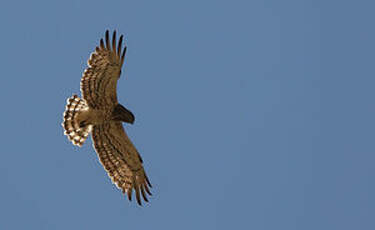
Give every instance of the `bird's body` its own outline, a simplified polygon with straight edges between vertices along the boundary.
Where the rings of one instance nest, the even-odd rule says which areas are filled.
[[[108,31],[106,31],[105,42],[101,39],[100,44],[91,55],[88,61],[88,68],[85,70],[81,80],[81,87],[82,99],[75,95],[68,99],[66,109],[64,113],[64,120],[63,125],[65,133],[74,145],[81,146],[91,132],[94,146],[100,161],[112,180],[125,194],[126,192],[130,201],[132,197],[132,190],[135,190],[137,202],[141,205],[141,194],[145,201],[148,201],[146,192],[151,195],[149,188],[151,185],[144,170],[142,158],[128,137],[121,122],[134,123],[134,115],[122,105],[118,103],[117,96],[117,82],[121,73],[121,68],[124,62],[126,46],[122,52],[121,48],[123,35],[122,35],[116,48],[116,32],[113,33],[112,48],[110,44]]]

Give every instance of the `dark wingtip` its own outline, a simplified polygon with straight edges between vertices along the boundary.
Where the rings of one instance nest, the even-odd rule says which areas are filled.
[[[146,174],[145,177],[147,183],[150,187],[151,189],[152,187],[152,186]]]
[[[109,32],[110,31],[106,30],[105,35],[106,48],[109,50],[110,49],[109,36]]]
[[[127,195],[130,202],[132,199],[132,189],[130,189],[127,191]]]
[[[146,195],[145,190],[145,185],[142,184],[141,191],[142,196],[146,202],[149,202]]]
[[[126,52],[127,48],[127,46],[125,46],[122,53],[121,58],[121,65],[123,65]]]
[[[137,201],[138,205],[142,206],[141,200],[140,197],[136,197],[137,199]]]
[[[116,53],[116,30],[114,30],[112,40],[112,48],[114,53]]]
[[[100,39],[100,48],[102,49],[106,48],[104,47],[104,43],[103,39]]]
[[[117,51],[117,55],[120,56],[121,54],[121,49],[122,45],[123,35],[121,35],[119,39]]]
[[[140,190],[139,192],[140,188],[139,187],[135,187],[136,194],[136,198],[137,202],[141,207],[142,205],[140,197]]]
[[[144,187],[147,193],[151,196],[152,196],[152,194],[149,189],[147,184],[148,183],[144,184]]]

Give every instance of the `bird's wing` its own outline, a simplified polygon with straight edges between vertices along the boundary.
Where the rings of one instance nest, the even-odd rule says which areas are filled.
[[[146,194],[146,192],[151,195],[149,188],[151,185],[142,165],[142,160],[138,152],[126,134],[121,122],[114,121],[108,122],[101,125],[95,125],[92,130],[92,137],[95,149],[103,166],[111,179],[123,193],[127,193],[129,200],[131,200],[133,188],[135,191],[137,201],[141,206],[141,194],[145,201],[148,201]]]
[[[81,81],[81,92],[83,97],[89,106],[95,109],[99,108],[112,107],[117,104],[117,96],[116,92],[117,84],[117,80],[119,79],[126,52],[126,45],[122,51],[121,49],[123,36],[121,35],[117,47],[116,44],[116,31],[114,31],[112,39],[112,47],[111,47],[108,29],[105,34],[105,41],[100,40],[100,44],[91,55],[88,61],[88,67],[84,72]]]

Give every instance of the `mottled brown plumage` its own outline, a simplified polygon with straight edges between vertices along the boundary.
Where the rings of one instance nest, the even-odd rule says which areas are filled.
[[[127,194],[129,200],[132,200],[132,192],[134,189],[137,202],[141,205],[141,195],[146,202],[148,202],[147,194],[151,195],[150,189],[151,185],[144,170],[142,158],[128,137],[121,122],[134,123],[134,115],[117,101],[117,82],[121,73],[121,68],[124,62],[126,46],[121,50],[123,38],[122,34],[116,47],[116,31],[113,34],[111,43],[108,30],[105,35],[105,40],[101,39],[99,45],[91,55],[88,61],[88,68],[85,70],[81,80],[81,87],[82,99],[75,95],[68,99],[66,109],[64,113],[64,120],[63,125],[65,133],[74,145],[82,146],[88,135],[91,132],[94,147],[98,155],[100,161],[104,167],[112,181],[122,192]]]

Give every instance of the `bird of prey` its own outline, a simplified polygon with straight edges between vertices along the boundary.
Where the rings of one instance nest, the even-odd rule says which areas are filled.
[[[91,55],[88,61],[88,67],[84,72],[82,77],[80,86],[82,98],[75,95],[67,99],[67,103],[65,111],[63,115],[63,121],[62,125],[65,131],[64,133],[73,144],[81,147],[91,132],[93,145],[98,155],[100,161],[112,181],[122,192],[126,194],[131,202],[133,189],[135,192],[137,203],[142,206],[141,195],[146,202],[149,202],[146,193],[151,194],[149,187],[152,187],[150,182],[143,167],[143,160],[124,130],[122,122],[133,124],[135,119],[133,113],[120,104],[117,99],[117,82],[120,77],[121,69],[125,59],[126,45],[122,51],[123,34],[116,43],[116,31],[113,32],[112,41],[110,41],[108,29],[105,34],[105,40],[101,39],[99,44]]]

